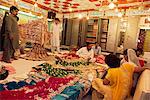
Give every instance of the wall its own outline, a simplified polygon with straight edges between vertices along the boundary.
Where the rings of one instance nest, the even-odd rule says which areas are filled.
[[[136,50],[137,44],[137,39],[139,31],[139,26],[138,28],[139,20],[140,17],[138,16],[130,17],[129,15],[128,20],[128,24],[126,33],[124,43],[124,49],[135,48]]]
[[[119,31],[118,30],[120,25],[119,24],[119,18],[115,17],[117,18],[110,18],[109,21],[108,33],[107,42],[106,50],[110,52],[116,52],[116,50],[118,42],[118,37]]]

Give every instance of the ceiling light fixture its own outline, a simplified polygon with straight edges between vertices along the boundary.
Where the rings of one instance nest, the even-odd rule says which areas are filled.
[[[124,15],[120,12],[118,12],[118,17],[122,17]]]
[[[108,4],[109,9],[113,9],[117,6],[112,2],[110,2],[109,6]]]
[[[86,19],[89,20],[89,16],[87,16]]]
[[[18,2],[20,0],[15,0],[15,2]]]
[[[34,7],[38,7],[37,0],[35,0],[35,2]]]
[[[34,7],[37,7],[38,6],[36,2],[34,5]]]
[[[82,19],[82,15],[80,13],[78,16],[79,19]]]
[[[71,12],[74,10],[70,7],[69,10]]]
[[[148,16],[147,20],[150,21],[150,16]]]
[[[117,9],[116,7],[115,12],[119,12],[118,7]]]
[[[89,20],[89,12],[87,12],[87,16],[86,19]]]

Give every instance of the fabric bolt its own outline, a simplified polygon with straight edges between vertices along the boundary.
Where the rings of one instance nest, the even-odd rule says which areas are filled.
[[[82,84],[78,83],[74,84],[76,85],[70,86],[66,88],[65,89],[61,94],[59,94],[52,98],[52,100],[77,100],[81,91],[83,91],[84,86]]]

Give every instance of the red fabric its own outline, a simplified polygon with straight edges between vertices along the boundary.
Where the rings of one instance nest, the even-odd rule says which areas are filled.
[[[144,60],[141,60],[140,58],[139,62],[142,68],[144,65]]]

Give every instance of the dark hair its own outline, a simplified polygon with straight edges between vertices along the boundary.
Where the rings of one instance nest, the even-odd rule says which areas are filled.
[[[91,44],[88,42],[86,42],[86,46],[89,46]]]
[[[10,9],[10,13],[12,13],[12,11],[16,10],[20,11],[19,10],[16,6],[11,6]]]
[[[59,18],[55,18],[55,20],[60,22]]]
[[[108,55],[107,55],[105,59],[105,63],[111,68],[115,68],[120,67],[120,60],[116,55],[110,54]]]
[[[16,17],[17,21],[19,21],[19,17],[17,15]]]
[[[139,48],[135,51],[137,52],[138,51],[141,53],[143,53],[143,49]]]
[[[123,51],[123,55],[127,55],[128,53],[128,49],[127,49]]]
[[[8,70],[6,70],[1,74],[0,75],[0,80],[3,80],[7,78],[9,74]]]

